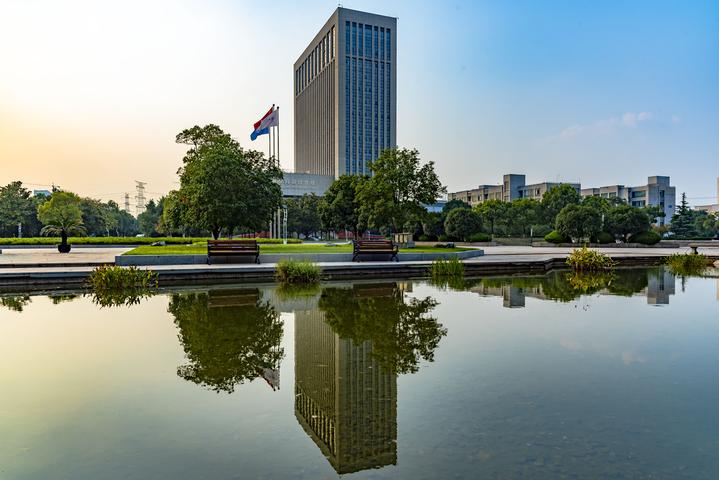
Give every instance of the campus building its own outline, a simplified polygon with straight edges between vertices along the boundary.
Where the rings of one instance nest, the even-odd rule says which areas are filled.
[[[613,198],[618,198],[635,207],[660,206],[664,211],[666,217],[657,219],[659,224],[662,225],[670,223],[676,207],[676,191],[675,187],[670,185],[670,176],[650,176],[646,185],[630,187],[622,185],[613,185],[596,188],[586,188],[581,190],[582,197],[596,196],[610,199]]]
[[[708,213],[719,213],[719,178],[717,178],[717,196],[716,203],[714,204],[702,205],[698,205],[694,207],[695,210],[700,211],[704,211]]]
[[[448,195],[448,200],[460,200],[474,206],[489,200],[497,200],[509,202],[515,200],[525,198],[540,200],[546,192],[562,184],[559,182],[544,182],[533,184],[526,184],[526,176],[522,174],[507,174],[503,176],[503,183],[499,185],[481,185],[474,189],[450,193]],[[581,184],[576,183],[570,183],[579,193]]]
[[[294,64],[294,136],[295,172],[329,176],[335,179],[344,174],[369,174],[369,164],[378,157],[383,149],[396,146],[396,18],[361,12],[340,7],[336,9]]]

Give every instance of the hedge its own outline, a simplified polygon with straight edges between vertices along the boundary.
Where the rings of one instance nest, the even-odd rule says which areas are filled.
[[[157,242],[165,242],[165,244],[173,244],[180,245],[196,243],[203,243],[207,241],[209,237],[70,237],[67,242],[73,245],[148,245]],[[0,246],[7,245],[24,245],[28,246],[51,245],[55,245],[60,243],[60,237],[30,237],[26,238],[0,238]],[[283,239],[257,238],[258,243],[265,244],[279,244],[283,243]],[[289,238],[287,243],[294,244],[298,244],[303,242],[299,239]]]
[[[545,235],[544,240],[550,243],[556,244],[567,243],[571,243],[571,239],[567,238],[557,231],[555,230]]]
[[[647,245],[654,245],[661,240],[661,236],[657,233],[653,231],[646,231],[634,235],[629,238],[629,243],[637,243]]]
[[[608,244],[615,243],[615,237],[611,234],[608,232],[604,231],[597,233],[596,239],[595,239],[597,243],[602,244]]]

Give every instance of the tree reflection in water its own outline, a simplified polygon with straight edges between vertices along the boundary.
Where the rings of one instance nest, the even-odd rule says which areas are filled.
[[[373,355],[381,366],[391,372],[400,374],[417,372],[421,359],[430,362],[434,360],[434,352],[442,338],[448,332],[437,320],[428,314],[437,306],[437,301],[430,297],[419,299],[413,298],[405,300],[403,293],[395,283],[375,285],[357,285],[350,289],[340,288],[327,288],[323,290],[318,306],[325,314],[326,321],[340,338],[350,339],[356,344],[368,341],[372,341]]]
[[[265,378],[272,388],[279,388],[279,365],[285,351],[280,347],[283,329],[279,314],[268,302],[263,302],[257,289],[179,294],[172,294],[168,310],[175,317],[175,323],[179,329],[179,339],[190,363],[177,368],[178,375],[187,380],[215,391],[232,393],[236,385],[260,377]]]
[[[31,303],[31,299],[29,295],[16,295],[14,296],[6,296],[0,297],[0,306],[12,311],[18,312],[22,312],[27,305]]]

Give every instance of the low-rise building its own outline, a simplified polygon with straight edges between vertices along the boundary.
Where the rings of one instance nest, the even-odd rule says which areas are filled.
[[[719,178],[717,178],[717,200],[715,204],[702,205],[698,205],[694,207],[695,210],[700,211],[704,211],[708,213],[719,213]]]
[[[586,188],[581,190],[582,197],[596,196],[609,199],[614,198],[618,198],[630,205],[636,207],[658,206],[662,208],[665,214],[664,218],[658,218],[657,221],[660,225],[668,224],[675,212],[676,206],[676,191],[675,187],[670,185],[670,176],[649,176],[646,185],[628,187],[623,185],[614,185],[604,186],[597,188]]]
[[[281,182],[282,193],[283,197],[300,197],[306,194],[314,194],[318,196],[323,196],[334,180],[334,176],[304,173],[284,172]]]
[[[544,182],[533,184],[526,184],[526,176],[522,174],[507,174],[503,176],[503,183],[499,185],[481,185],[474,189],[449,193],[448,200],[460,200],[474,206],[489,200],[511,201],[524,198],[540,200],[546,192],[562,184],[559,182]],[[581,189],[580,183],[568,183],[572,186],[579,192]]]

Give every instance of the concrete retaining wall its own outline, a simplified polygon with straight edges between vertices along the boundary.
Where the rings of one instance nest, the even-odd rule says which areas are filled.
[[[115,264],[121,266],[147,266],[170,265],[188,265],[207,264],[207,255],[121,255],[115,257]],[[260,263],[276,263],[282,259],[291,259],[321,263],[330,262],[352,262],[352,253],[318,253],[316,254],[260,254]],[[400,262],[422,261],[432,261],[436,259],[443,259],[458,258],[462,260],[481,256],[485,253],[480,249],[459,252],[415,253],[399,253],[398,257]],[[253,258],[217,257],[212,260],[213,264],[228,263],[253,263]],[[360,261],[388,261],[388,255],[361,255]]]

